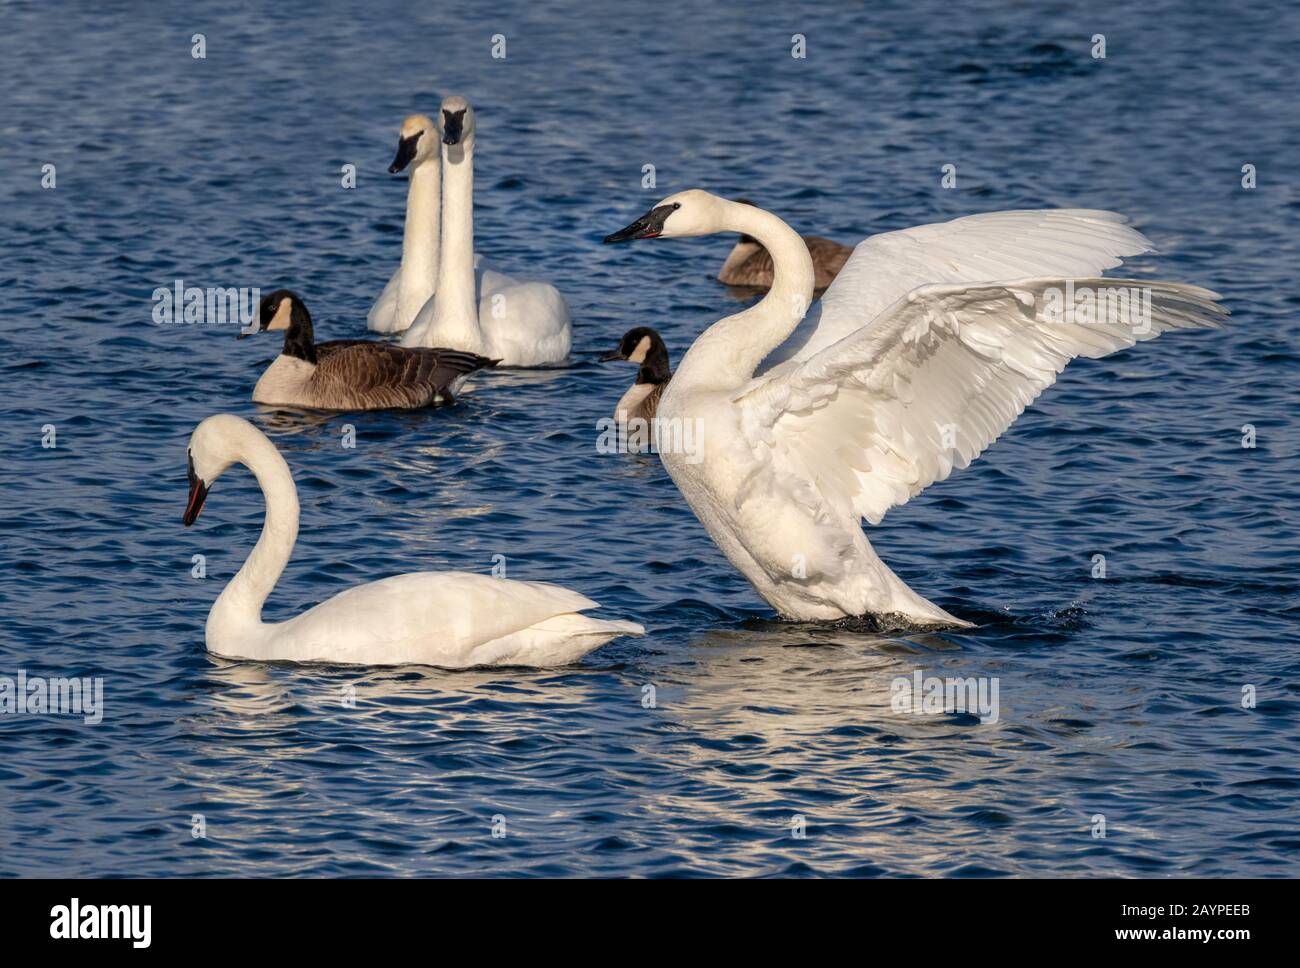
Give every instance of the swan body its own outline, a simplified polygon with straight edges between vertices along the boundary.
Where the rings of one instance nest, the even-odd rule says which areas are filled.
[[[283,351],[265,371],[253,390],[254,403],[344,411],[417,408],[452,403],[468,375],[494,365],[495,361],[471,353],[442,349],[408,349],[381,341],[346,340],[315,343],[310,315],[299,297],[286,290],[278,290],[261,299],[258,318],[259,331],[285,331]]]
[[[499,359],[504,366],[532,367],[563,362],[570,352],[571,322],[567,304],[556,288],[543,282],[519,281],[484,265],[473,253],[473,160],[475,128],[474,111],[464,97],[452,96],[442,101],[437,128],[442,144],[443,182],[443,235],[436,296],[422,307],[401,340],[405,347],[443,346]]]
[[[420,664],[452,668],[486,665],[557,666],[573,662],[616,636],[645,634],[637,623],[592,618],[581,613],[599,606],[581,594],[547,583],[509,580],[462,572],[423,572],[399,575],[353,587],[282,623],[264,623],[260,612],[292,552],[298,532],[299,504],[290,470],[274,445],[247,420],[223,413],[205,419],[192,434],[189,447],[190,496],[183,523],[188,527],[198,518],[212,484],[234,462],[252,469],[266,498],[267,512],[262,534],[246,561],[212,606],[204,635],[209,652],[234,659],[378,665]]]
[[[666,423],[696,425],[703,447],[690,454],[659,446],[662,462],[688,503],[729,560],[782,616],[806,621],[871,616],[894,625],[968,626],[913,591],[877,557],[861,527],[978,457],[1076,356],[1100,357],[1173,328],[1212,326],[1225,314],[1211,291],[1179,283],[1098,278],[1124,256],[1150,251],[1150,242],[1112,213],[1084,210],[998,212],[873,236],[860,243],[813,313],[806,318],[816,279],[806,244],[784,221],[762,210],[694,190],[671,196],[605,242],[736,232],[753,236],[771,253],[776,271],[770,291],[760,302],[709,327],[683,357],[659,404],[660,435]],[[1128,287],[1148,294],[1103,319],[1081,319],[1059,295]]]

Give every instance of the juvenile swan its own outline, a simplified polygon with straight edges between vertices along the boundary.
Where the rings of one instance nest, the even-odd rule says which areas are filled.
[[[367,323],[370,330],[383,333],[394,333],[406,330],[435,291],[439,261],[440,224],[441,161],[435,125],[427,115],[414,114],[407,117],[401,125],[396,155],[388,171],[394,174],[410,168],[408,193],[401,262],[368,314]]]
[[[498,362],[475,354],[443,349],[409,349],[379,341],[345,340],[315,343],[310,315],[300,298],[284,288],[263,297],[259,306],[258,331],[285,331],[283,350],[263,374],[254,388],[252,399],[255,403],[346,411],[419,408],[451,402],[468,375]]]
[[[558,666],[570,663],[617,636],[645,634],[638,623],[590,618],[580,613],[600,606],[578,593],[547,583],[517,581],[461,572],[423,572],[398,575],[349,589],[282,623],[264,623],[261,610],[290,557],[299,527],[299,503],[289,467],[271,442],[245,419],[222,413],[202,421],[190,437],[188,461],[189,497],[182,523],[188,527],[197,519],[214,482],[231,464],[242,463],[254,473],[266,499],[266,516],[261,536],[243,566],[218,597],[208,617],[205,636],[208,652],[235,659],[378,665],[418,664],[454,668],[482,665]]]
[[[660,453],[663,463],[689,504],[726,556],[781,615],[801,620],[829,620],[868,615],[897,626],[968,626],[910,589],[878,558],[861,529],[861,518],[877,524],[887,511],[977,458],[1076,356],[1100,357],[1173,328],[1212,326],[1226,314],[1211,291],[1175,282],[1096,278],[1128,255],[1150,251],[1150,243],[1113,213],[1083,210],[995,212],[873,236],[862,242],[798,333],[784,345],[807,311],[815,287],[812,261],[803,240],[778,217],[695,189],[670,196],[605,242],[737,232],[753,236],[773,255],[773,287],[759,303],[711,325],[686,353],[659,403],[659,420],[699,422],[702,454]],[[1112,302],[1108,314],[1083,316],[1105,290],[1133,296]],[[756,377],[760,362],[779,346],[778,362]]]
[[[772,285],[774,270],[771,254],[752,236],[743,233],[729,254],[718,274],[718,280],[726,285],[767,289]],[[818,236],[802,236],[814,266],[814,286],[817,291],[828,287],[853,252],[851,247]],[[753,205],[748,199],[735,199],[739,203]]]
[[[401,342],[406,347],[443,346],[489,356],[507,366],[530,367],[562,362],[570,352],[571,328],[568,306],[556,288],[546,283],[517,281],[479,263],[477,275],[473,244],[473,155],[475,143],[475,115],[468,101],[461,96],[451,96],[442,101],[437,129],[442,142],[443,178],[443,235],[436,296],[422,308]]]

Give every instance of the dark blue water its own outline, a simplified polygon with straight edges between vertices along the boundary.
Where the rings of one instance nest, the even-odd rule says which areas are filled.
[[[457,5],[253,6],[9,3],[0,40],[0,298],[4,460],[0,462],[0,675],[102,676],[105,717],[0,715],[0,873],[13,875],[738,874],[1245,876],[1300,874],[1297,405],[1297,14],[1279,0],[1218,13],[1177,4],[894,4],[757,13],[693,3],[566,5],[500,0],[475,13]],[[802,229],[850,242],[877,231],[992,209],[1082,205],[1126,212],[1163,250],[1132,269],[1220,289],[1234,315],[1225,331],[1175,334],[1102,361],[1080,361],[976,464],[890,514],[871,536],[885,559],[922,594],[981,625],[968,633],[891,636],[779,623],[709,541],[656,460],[599,456],[595,432],[632,374],[594,361],[634,324],[659,327],[676,359],[705,326],[738,306],[712,279],[730,239],[602,247],[598,241],[666,194],[692,186],[753,198]],[[505,271],[554,281],[576,318],[572,365],[558,371],[489,373],[454,410],[311,417],[256,408],[248,395],[275,348],[269,339],[235,342],[232,327],[153,325],[150,294],[159,285],[294,287],[312,307],[321,339],[362,336],[366,311],[399,260],[406,181],[386,175],[401,117],[463,91],[478,108],[477,247]],[[254,542],[263,504],[247,473],[222,478],[198,527],[183,530],[186,439],[197,421],[219,410],[245,414],[274,436],[294,470],[304,505],[301,542],[266,614],[279,620],[352,584],[407,570],[486,570],[503,554],[511,577],[559,581],[648,626],[647,638],[618,640],[571,669],[450,672],[233,664],[203,652],[205,613]],[[891,711],[890,683],[914,672],[1000,679],[999,721]],[[808,58],[790,58],[794,32],[807,35]],[[357,165],[357,188],[340,188],[341,165]],[[189,56],[194,32],[206,34],[207,59]],[[1107,35],[1106,60],[1089,56],[1094,33]],[[940,188],[942,165],[957,165],[957,188]],[[1241,188],[1243,164],[1256,165],[1258,188]],[[207,556],[207,579],[190,577],[194,554]],[[506,60],[490,58],[495,33],[507,37]],[[643,165],[657,166],[657,188],[641,189]],[[40,188],[45,163],[56,165],[56,188]]]

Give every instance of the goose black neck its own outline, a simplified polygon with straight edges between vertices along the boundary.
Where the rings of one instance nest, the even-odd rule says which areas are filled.
[[[655,339],[652,344],[639,368],[636,381],[637,384],[658,384],[667,382],[671,375],[668,352],[662,341]]]
[[[291,305],[290,325],[286,331],[283,354],[305,361],[314,365],[317,361],[312,323],[308,310],[300,301],[294,300]]]

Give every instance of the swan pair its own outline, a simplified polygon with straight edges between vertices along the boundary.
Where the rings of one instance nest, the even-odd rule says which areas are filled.
[[[271,441],[247,421],[231,414],[217,414],[202,421],[190,437],[188,456],[189,497],[183,520],[187,528],[199,517],[214,483],[232,464],[240,463],[252,470],[265,497],[266,515],[261,536],[246,561],[215,602],[207,619],[205,637],[209,652],[235,659],[377,665],[420,664],[452,668],[499,665],[556,666],[570,663],[617,636],[645,634],[637,623],[591,618],[581,613],[600,606],[580,594],[551,584],[512,580],[462,572],[424,572],[399,575],[348,589],[283,623],[265,623],[261,617],[262,607],[290,558],[299,528],[299,502],[289,467]]]
[[[1110,211],[1064,210],[998,212],[876,235],[859,243],[818,305],[809,313],[816,280],[808,246],[776,215],[696,189],[670,196],[604,242],[739,233],[753,238],[772,256],[773,284],[760,302],[711,325],[686,352],[658,402],[658,425],[695,423],[700,434],[689,454],[660,447],[661,461],[692,509],[728,559],[780,615],[799,620],[833,620],[866,616],[893,627],[968,626],[908,587],[875,553],[861,528],[978,457],[1076,356],[1099,358],[1170,329],[1213,326],[1225,315],[1215,293],[1195,286],[1163,281],[1099,278],[1124,257],[1151,251],[1150,242]],[[1107,313],[1094,311],[1110,292]]]
[[[473,210],[473,159],[477,131],[474,110],[466,98],[455,94],[442,100],[436,122],[421,113],[407,117],[401,126],[396,156],[389,170],[394,173],[411,169],[401,262],[368,315],[368,328],[381,333],[401,333],[404,347],[446,348],[496,359],[504,366],[531,367],[564,362],[571,345],[571,322],[567,304],[555,287],[541,282],[517,281],[487,266],[474,253]]]

